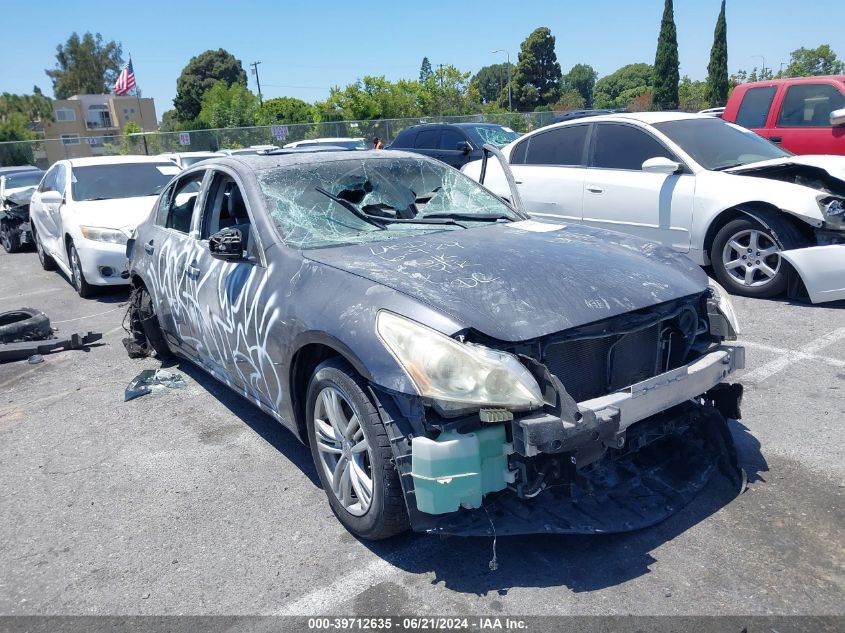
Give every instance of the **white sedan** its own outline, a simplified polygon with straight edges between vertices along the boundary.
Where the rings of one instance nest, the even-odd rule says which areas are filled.
[[[589,225],[629,233],[664,244],[687,254],[701,266],[712,265],[715,276],[731,293],[759,297],[802,293],[802,283],[812,303],[845,299],[845,156],[794,156],[747,130],[706,114],[634,113],[597,116],[549,126],[527,134],[501,150],[510,164],[526,209],[533,215]],[[484,183],[502,197],[510,194],[498,162],[490,161]],[[463,172],[479,180],[481,160],[465,165]]]
[[[137,225],[149,216],[158,195],[180,168],[171,161],[157,157],[135,156],[114,156],[63,160],[55,163],[45,174],[31,200],[30,212],[36,248],[42,266],[46,271],[58,268],[66,274],[80,296],[86,297],[93,293],[95,286],[109,286],[129,283],[125,250],[127,240]]]

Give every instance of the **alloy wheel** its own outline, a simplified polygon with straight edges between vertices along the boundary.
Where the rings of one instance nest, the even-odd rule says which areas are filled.
[[[72,277],[72,282],[74,287],[78,292],[81,291],[82,277],[81,266],[76,249],[71,246],[70,254]]]
[[[362,516],[369,510],[373,496],[372,452],[357,414],[343,394],[336,387],[328,386],[319,393],[314,404],[314,427],[320,464],[331,485],[331,491],[349,513],[356,516]]]
[[[778,274],[781,266],[780,248],[770,235],[760,230],[751,229],[741,231],[733,235],[725,244],[722,254],[722,262],[726,272],[737,284],[749,287],[762,287],[772,282]]]

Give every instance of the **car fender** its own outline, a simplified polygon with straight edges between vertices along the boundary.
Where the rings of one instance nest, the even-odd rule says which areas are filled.
[[[836,245],[816,246],[783,251],[782,256],[790,263],[800,276],[803,282],[812,303],[818,303],[845,299],[845,243]]]

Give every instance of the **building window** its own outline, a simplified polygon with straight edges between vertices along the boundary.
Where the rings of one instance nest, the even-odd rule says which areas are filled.
[[[109,128],[113,127],[108,107],[104,105],[90,105],[88,109],[86,124],[88,129],[94,129]]]
[[[62,143],[65,145],[80,145],[80,138],[79,134],[62,134],[61,137]]]
[[[68,108],[58,108],[55,112],[56,121],[76,121],[76,113],[74,109]]]

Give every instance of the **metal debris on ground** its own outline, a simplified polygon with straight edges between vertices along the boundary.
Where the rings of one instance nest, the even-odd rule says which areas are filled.
[[[64,337],[56,337],[47,315],[38,310],[30,308],[19,308],[21,309],[0,313],[0,362],[4,362],[31,358],[59,350],[66,350],[83,348],[101,339],[103,334],[94,332],[74,333]],[[41,361],[29,361],[34,364]]]
[[[187,386],[184,380],[180,374],[161,369],[156,370],[143,370],[130,382],[125,391],[125,402],[144,395],[151,393],[157,388],[181,389]]]

